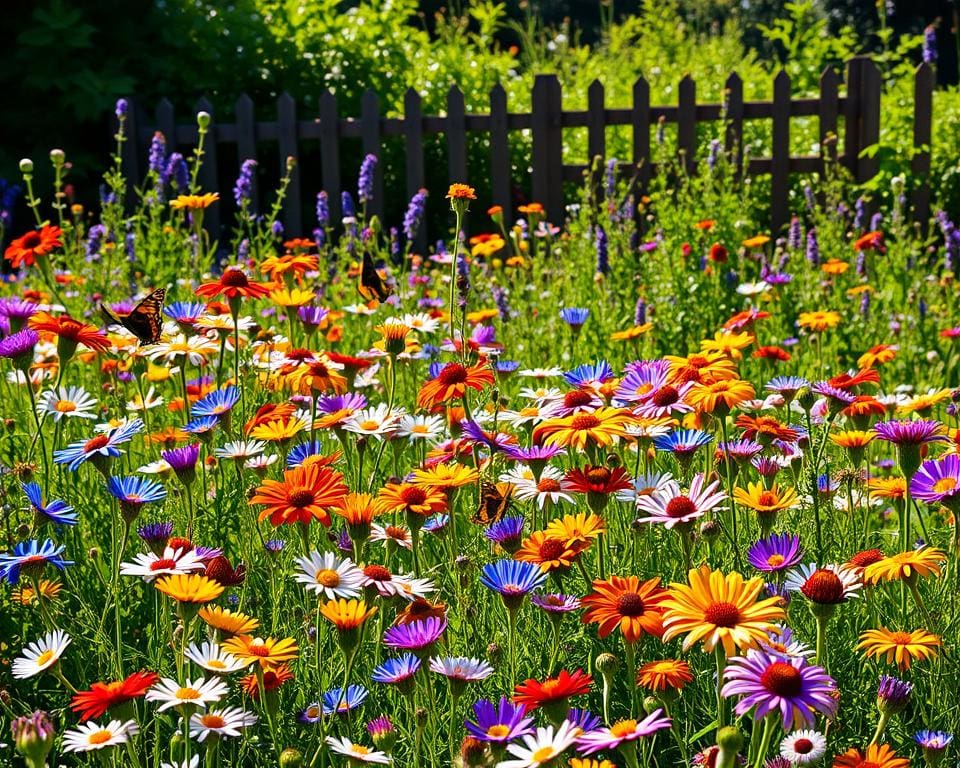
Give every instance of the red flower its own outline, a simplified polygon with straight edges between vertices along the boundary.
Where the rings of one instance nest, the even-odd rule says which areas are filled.
[[[58,226],[45,225],[39,230],[31,231],[12,241],[4,253],[4,258],[9,261],[14,269],[19,268],[22,263],[32,267],[36,259],[47,255],[56,249],[62,247],[61,230]]]
[[[263,669],[263,687],[265,691],[275,691],[294,677],[288,664],[282,663],[271,669]],[[254,700],[259,700],[260,693],[259,682],[256,674],[250,674],[240,678],[240,685],[244,692]]]
[[[709,261],[716,263],[725,263],[728,259],[728,251],[721,243],[713,243],[709,250]]]
[[[229,299],[234,299],[238,297],[251,298],[261,298],[267,296],[271,288],[269,284],[249,280],[249,279],[240,267],[232,267],[225,270],[218,281],[201,284],[195,291],[196,295],[206,298],[213,298],[222,294]]]
[[[854,244],[854,250],[858,252],[862,251],[875,250],[880,253],[885,253],[884,240],[884,234],[880,231],[871,231],[860,237]]]
[[[565,708],[567,699],[574,696],[589,693],[593,681],[591,676],[580,669],[576,669],[572,674],[562,669],[557,677],[540,682],[534,679],[528,679],[515,687],[513,699],[515,703],[524,705],[528,712],[545,705],[562,704]]]
[[[605,466],[595,466],[587,465],[582,470],[578,468],[570,470],[562,480],[562,490],[583,493],[608,495],[631,487],[629,477],[623,467],[618,467],[611,469]]]
[[[205,571],[205,575],[225,587],[235,586],[244,583],[246,569],[245,565],[241,563],[234,569],[228,559],[221,555],[208,561]]]
[[[850,392],[854,392],[857,387],[867,383],[880,385],[880,377],[879,373],[876,369],[868,368],[853,374],[844,373],[829,379],[827,383],[832,387],[838,388]]]
[[[90,690],[77,692],[71,700],[71,709],[79,714],[80,722],[103,716],[111,707],[142,697],[160,678],[155,672],[142,671],[132,674],[123,680],[107,683],[99,682],[93,683]]]
[[[428,409],[452,399],[463,397],[468,387],[478,391],[483,389],[484,385],[494,383],[494,375],[488,367],[479,365],[466,367],[458,363],[452,362],[443,367],[437,376],[427,382],[421,387],[417,400],[417,406],[424,409]]]
[[[91,350],[104,351],[110,347],[110,341],[97,327],[78,321],[65,314],[55,317],[46,312],[39,312],[30,319],[29,324],[35,331],[50,333],[57,336],[61,346],[65,347],[60,353],[61,360],[70,358],[78,343],[82,343]],[[64,353],[69,350],[69,354]]]
[[[787,351],[778,346],[762,346],[756,349],[752,354],[753,358],[784,362],[789,361],[792,357]]]

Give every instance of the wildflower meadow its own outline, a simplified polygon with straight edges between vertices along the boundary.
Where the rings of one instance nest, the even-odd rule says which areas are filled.
[[[183,156],[155,135],[143,184],[133,186],[121,171],[129,104],[120,99],[113,115],[117,143],[94,211],[69,202],[63,190],[70,162],[59,149],[49,155],[53,188],[37,186],[38,158],[19,163],[29,216],[5,234],[1,319],[0,763],[29,766],[405,766],[634,768],[650,766],[896,768],[957,765],[952,733],[959,727],[960,555],[960,233],[949,211],[916,223],[909,209],[910,177],[884,178],[884,189],[858,188],[838,163],[798,181],[788,228],[776,233],[718,142],[692,172],[666,154],[642,196],[613,161],[597,161],[558,222],[535,200],[519,206],[516,218],[479,204],[486,182],[481,173],[413,196],[401,222],[368,216],[378,156],[367,155],[335,221],[321,189],[307,232],[284,232],[278,218],[294,157],[264,213],[250,207],[256,161],[243,162],[232,195],[237,213],[229,235],[212,239],[203,217],[230,192],[202,188],[203,150]],[[425,252],[414,246],[430,198],[448,203],[447,230]],[[201,142],[210,115],[196,115]]]

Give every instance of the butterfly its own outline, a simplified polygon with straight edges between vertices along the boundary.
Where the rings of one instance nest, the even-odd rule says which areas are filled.
[[[477,511],[471,517],[471,521],[479,525],[488,526],[502,519],[509,506],[514,487],[509,483],[500,483],[494,484],[484,480],[480,487],[480,498]]]
[[[166,291],[165,287],[153,291],[128,314],[121,316],[117,316],[101,304],[100,309],[108,324],[120,325],[136,336],[142,345],[155,344],[160,340],[163,325],[160,314]]]
[[[383,303],[391,294],[392,290],[380,275],[375,266],[369,253],[364,251],[358,286],[358,292],[367,301],[374,299]]]

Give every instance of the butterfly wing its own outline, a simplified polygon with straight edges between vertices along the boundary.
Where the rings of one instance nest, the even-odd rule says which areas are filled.
[[[380,302],[384,302],[391,295],[391,290],[378,272],[369,253],[364,251],[358,286],[358,292],[367,301],[375,299]]]
[[[118,319],[123,326],[137,337],[142,345],[154,344],[159,341],[162,331],[161,311],[166,289],[161,288],[154,291],[143,300],[127,315]]]
[[[494,484],[487,481],[481,481],[480,496],[477,512],[470,518],[473,522],[480,525],[487,526],[499,521],[504,515],[509,506],[512,493],[512,486],[506,483]]]

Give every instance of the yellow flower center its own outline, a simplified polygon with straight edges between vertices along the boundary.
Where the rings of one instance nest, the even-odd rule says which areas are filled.
[[[41,667],[47,664],[50,660],[54,658],[55,654],[54,650],[45,650],[41,655],[36,658],[36,664]]]
[[[637,722],[636,720],[624,720],[614,724],[610,730],[612,735],[621,738],[626,736],[632,733],[636,730]]]
[[[354,744],[351,747],[351,752],[354,754],[365,756],[369,754],[371,750],[367,747],[362,745]]]
[[[205,714],[200,719],[202,724],[207,728],[216,729],[223,728],[226,723],[223,717],[216,714]]]
[[[359,425],[360,429],[367,431],[374,431],[378,429],[380,425],[378,422],[371,420],[366,420]]]
[[[62,413],[66,413],[73,412],[77,410],[77,406],[74,402],[66,400],[58,400],[54,406],[56,411]]]
[[[226,669],[226,665],[218,659],[208,659],[207,662],[207,667],[214,669]]]
[[[411,432],[417,434],[429,434],[429,429],[427,425],[421,424],[417,424],[412,427]]]
[[[957,486],[957,482],[955,478],[951,477],[945,477],[938,480],[933,486],[933,491],[936,493],[945,493],[954,490]]]
[[[180,687],[175,694],[176,698],[182,700],[198,700],[201,696],[200,692],[193,688],[187,687]]]
[[[110,741],[114,734],[110,730],[102,729],[94,733],[93,733],[88,736],[88,743],[95,745],[100,745]]]
[[[555,756],[555,749],[551,746],[545,746],[535,751],[531,756],[531,761],[534,763],[544,762]]]
[[[779,554],[772,554],[767,560],[767,564],[773,567],[781,566],[785,561],[784,555]]]
[[[325,587],[332,588],[338,586],[341,580],[337,571],[332,569],[320,569],[315,574],[315,578],[318,583],[319,584]]]
[[[510,730],[508,726],[501,724],[496,724],[487,729],[487,734],[488,736],[495,739],[500,739],[505,737],[509,734]]]

